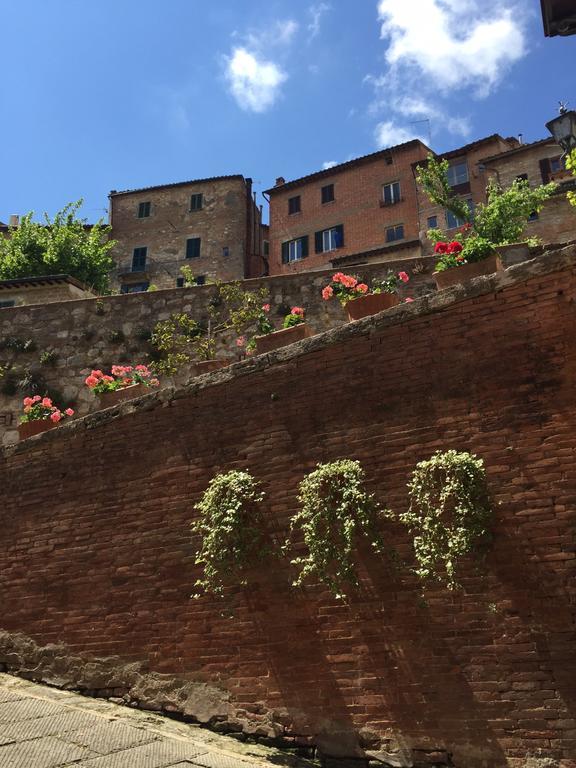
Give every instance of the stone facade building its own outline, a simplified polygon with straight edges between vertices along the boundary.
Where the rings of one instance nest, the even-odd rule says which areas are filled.
[[[233,280],[265,274],[266,264],[263,258],[263,243],[260,208],[255,204],[252,193],[252,180],[239,175],[231,175],[110,193],[110,220],[113,238],[117,241],[113,254],[118,265],[113,277],[113,286],[123,293],[147,290],[152,284],[158,288],[173,288],[185,283],[180,268],[189,265],[199,285],[210,279]]]
[[[55,275],[26,278],[19,278],[0,281],[0,309],[4,309],[19,306],[44,304],[86,298],[94,298],[94,293],[86,286],[74,278],[67,275]]]
[[[408,258],[419,255],[418,204],[413,175],[413,164],[426,158],[431,150],[418,139],[338,165],[289,182],[280,177],[273,188],[267,191],[270,197],[270,274],[280,274],[321,269],[347,263],[363,263],[397,258],[403,254]]]

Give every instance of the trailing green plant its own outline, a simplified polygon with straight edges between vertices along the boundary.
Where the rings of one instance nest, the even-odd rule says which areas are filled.
[[[82,204],[80,200],[65,206],[52,220],[45,213],[43,223],[33,222],[33,212],[23,215],[17,227],[9,227],[9,236],[0,238],[0,279],[7,279],[59,274],[68,274],[100,292],[108,292],[109,274],[114,265],[110,251],[116,243],[109,238],[111,229],[100,221],[93,225],[87,225],[86,221],[76,217]]]
[[[383,553],[383,544],[378,529],[378,519],[390,513],[379,509],[372,494],[368,494],[365,489],[365,474],[360,462],[348,459],[343,459],[330,463],[319,463],[316,469],[305,477],[300,484],[298,497],[300,509],[291,521],[291,534],[296,530],[301,531],[307,550],[305,555],[295,557],[290,561],[300,569],[293,586],[300,586],[309,578],[317,579],[326,585],[337,599],[344,599],[346,587],[358,585],[358,578],[354,554],[359,537],[366,537],[375,552]]]
[[[226,584],[247,584],[246,569],[268,554],[264,543],[263,520],[260,505],[265,497],[254,477],[246,471],[234,470],[216,475],[210,482],[200,501],[193,507],[200,515],[191,525],[193,532],[201,536],[201,543],[195,563],[203,566],[203,576],[194,583],[199,591],[192,596],[196,598],[207,592],[221,597]]]
[[[418,463],[408,485],[410,501],[410,508],[398,517],[405,524],[413,535],[413,543],[417,566],[415,571],[421,579],[433,579],[445,584],[451,590],[460,586],[456,576],[458,562],[464,557],[475,551],[483,541],[488,539],[492,515],[483,460],[470,453],[449,450],[445,452],[438,451],[430,459]]]
[[[53,366],[56,364],[58,357],[56,350],[50,349],[51,350],[46,350],[40,354],[40,364],[44,366]]]
[[[116,344],[124,341],[125,337],[123,331],[118,329],[112,329],[108,335],[108,339],[111,343]]]

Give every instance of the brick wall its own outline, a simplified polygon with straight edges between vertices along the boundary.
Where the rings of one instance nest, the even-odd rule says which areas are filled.
[[[207,318],[207,306],[214,293],[214,287],[207,286],[103,297],[96,299],[0,310],[0,367],[11,362],[22,370],[29,368],[42,375],[48,384],[61,392],[67,402],[82,415],[98,407],[98,401],[82,383],[93,367],[108,369],[114,363],[148,362],[149,346],[145,339],[158,321],[166,319],[174,312],[185,312],[200,321]],[[272,305],[272,319],[278,329],[284,316],[293,305],[304,306],[311,327],[317,332],[345,323],[348,317],[337,301],[325,302],[321,299],[321,289],[329,281],[333,271],[249,280],[244,283],[246,289],[265,287]],[[415,297],[433,290],[432,260],[419,261],[414,259],[385,265],[364,266],[350,270],[364,279],[384,276],[389,268],[404,269],[411,273],[412,281],[403,288],[403,294]],[[0,379],[0,445],[16,441],[18,417],[21,412],[21,400],[25,393],[5,394]],[[10,337],[33,341],[33,350],[16,355],[8,349],[2,349],[2,341]],[[237,351],[233,337],[229,335],[222,338],[217,357],[236,359]],[[56,353],[54,365],[40,365],[40,354],[50,350]],[[192,371],[182,371],[181,381],[190,376]]]
[[[270,193],[270,219],[271,241],[270,274],[290,273],[325,268],[333,259],[386,246],[386,229],[399,224],[404,224],[404,243],[418,239],[418,218],[415,186],[412,169],[412,163],[427,156],[429,150],[420,142],[409,143],[342,166],[292,186],[274,188]],[[344,225],[344,245],[333,252],[315,253],[315,233],[339,225]],[[308,235],[309,256],[301,261],[282,264],[281,243]],[[382,207],[383,185],[400,181],[401,203]],[[321,187],[334,184],[334,201],[322,204]],[[299,195],[301,199],[301,212],[293,214],[288,213],[288,199]],[[401,257],[401,253],[387,255],[391,259]]]
[[[396,749],[396,764],[444,763],[448,751],[456,768],[574,768],[576,751],[575,532],[576,475],[575,356],[576,248],[572,247],[464,288],[453,289],[211,375],[183,390],[154,394],[137,403],[94,415],[1,453],[0,564],[1,627],[21,650],[0,653],[0,661],[33,677],[43,676],[31,640],[74,658],[108,657],[110,686],[115,664],[137,662],[169,681],[199,681],[221,687],[220,724],[235,730],[264,717],[281,733],[312,735],[328,752],[353,750],[356,738],[382,755]],[[395,566],[360,549],[361,588],[348,604],[336,602],[316,584],[293,592],[288,560],[271,563],[251,575],[249,588],[231,589],[223,603],[189,597],[198,574],[189,527],[194,505],[215,472],[248,468],[264,485],[269,532],[281,540],[296,509],[297,483],[317,462],[349,457],[363,461],[371,490],[394,511],[406,507],[406,482],[416,462],[448,447],[471,451],[484,458],[495,512],[494,542],[486,557],[466,561],[461,593],[422,587],[410,573],[411,550],[403,530],[387,523],[384,538],[407,563]],[[49,678],[69,682],[64,664],[54,667]],[[155,704],[182,711],[185,703],[167,697]]]

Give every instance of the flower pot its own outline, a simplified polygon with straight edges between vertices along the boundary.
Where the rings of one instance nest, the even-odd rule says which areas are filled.
[[[101,408],[104,409],[114,406],[122,402],[139,397],[147,393],[149,389],[146,385],[138,383],[112,391],[98,394]]]
[[[227,360],[206,360],[195,363],[195,375],[198,375],[220,369],[229,365],[231,361]]]
[[[300,323],[289,328],[283,329],[261,336],[255,336],[257,354],[261,354],[272,351],[285,346],[312,336],[312,329],[305,323]]]
[[[51,429],[58,425],[50,419],[37,419],[30,421],[18,424],[19,439],[23,440]]]
[[[400,300],[396,293],[390,293],[385,292],[377,294],[370,294],[362,296],[347,302],[345,306],[350,321],[357,320],[383,311],[399,304]]]
[[[502,264],[504,268],[523,262],[530,259],[530,248],[527,242],[520,242],[497,246],[496,250],[500,256]]]
[[[440,272],[434,272],[433,275],[439,290],[465,282],[479,276],[490,275],[503,269],[499,254],[495,252],[492,255],[480,261],[466,264],[448,269]]]

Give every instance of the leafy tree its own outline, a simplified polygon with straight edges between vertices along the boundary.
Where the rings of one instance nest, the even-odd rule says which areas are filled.
[[[457,217],[470,225],[469,237],[477,237],[496,245],[501,245],[516,242],[521,236],[531,214],[540,211],[544,203],[557,189],[557,185],[553,183],[532,188],[527,180],[515,180],[509,188],[505,189],[493,180],[489,181],[487,188],[487,204],[477,204],[472,212],[464,199],[455,194],[448,180],[449,162],[429,156],[427,163],[418,167],[417,179],[432,202],[450,211]],[[429,235],[435,242],[442,238],[442,234],[437,230],[431,230]]]
[[[109,274],[114,265],[110,251],[116,243],[108,237],[112,229],[100,221],[89,228],[85,220],[77,218],[77,213],[82,204],[80,200],[65,206],[52,220],[44,213],[44,223],[33,222],[33,211],[23,216],[18,227],[10,228],[8,237],[0,238],[0,279],[7,279],[59,274],[68,274],[101,293],[109,292]]]
[[[566,157],[566,168],[572,171],[574,177],[576,178],[576,148]],[[568,199],[571,204],[576,207],[576,192],[570,190],[567,194]]]

